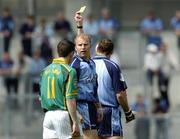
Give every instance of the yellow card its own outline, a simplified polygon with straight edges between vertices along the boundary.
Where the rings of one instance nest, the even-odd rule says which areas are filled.
[[[86,7],[87,6],[83,6],[83,8],[82,6],[78,12],[80,13],[83,13],[85,11]]]

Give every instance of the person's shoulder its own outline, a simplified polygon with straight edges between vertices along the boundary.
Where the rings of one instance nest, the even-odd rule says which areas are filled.
[[[171,21],[177,21],[177,19],[174,15],[171,19]]]
[[[104,59],[105,63],[107,64],[112,68],[119,70],[119,65],[117,64],[113,61],[108,59]]]
[[[174,17],[176,16],[172,17],[170,21],[171,25],[175,25],[178,24],[178,21],[176,17]]]
[[[42,69],[41,74],[42,76],[43,74],[44,73],[48,73],[46,72],[50,71],[51,67],[51,64],[47,66]]]
[[[76,74],[76,72],[75,68],[74,68],[69,65],[65,64],[61,65],[64,67],[69,75],[72,76]]]
[[[108,59],[104,59],[105,64],[108,70],[109,71],[113,73],[117,73],[118,71],[118,73],[121,72],[120,66],[113,61]]]
[[[79,68],[81,60],[79,57],[75,56],[74,56],[72,61],[70,65],[70,66],[75,68]]]
[[[155,21],[158,22],[162,22],[161,18],[159,17],[157,17]]]
[[[94,65],[95,63],[94,58],[90,58],[89,62],[93,63]]]
[[[14,21],[14,17],[12,15],[7,18],[9,22],[10,21]]]
[[[27,28],[28,26],[26,22],[25,22],[23,23],[22,23],[20,27],[23,28]]]
[[[69,73],[74,74],[76,74],[76,71],[73,67],[69,66]]]
[[[142,22],[149,22],[150,21],[148,17],[144,17],[143,19],[142,17]]]

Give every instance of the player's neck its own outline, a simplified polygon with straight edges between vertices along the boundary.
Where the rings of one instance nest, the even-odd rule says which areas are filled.
[[[109,58],[110,58],[111,55],[107,55],[103,53],[96,52],[97,54],[97,56],[103,56]]]

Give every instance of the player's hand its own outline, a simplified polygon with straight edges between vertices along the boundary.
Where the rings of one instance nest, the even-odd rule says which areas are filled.
[[[77,113],[78,121],[82,124],[84,120],[82,115],[78,112]]]
[[[76,12],[76,13],[74,17],[75,21],[77,25],[78,26],[82,26],[83,22],[83,18],[81,14],[81,13],[78,12],[80,11]]]
[[[97,122],[101,122],[103,119],[103,111],[101,107],[100,107],[98,108],[97,109]]]
[[[132,111],[132,110],[127,111],[129,112],[125,112],[126,122],[127,123],[128,123],[134,120],[135,119],[135,115]]]
[[[84,120],[82,116],[81,114],[80,117],[80,122],[81,124],[85,121]]]
[[[71,137],[79,137],[80,135],[80,130],[77,122],[73,122],[71,135],[73,136]]]

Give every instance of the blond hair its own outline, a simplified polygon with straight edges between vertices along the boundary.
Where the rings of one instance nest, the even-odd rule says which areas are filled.
[[[77,39],[81,38],[82,39],[88,40],[91,45],[91,38],[88,34],[82,33],[76,36],[74,41],[75,41],[76,44]]]

